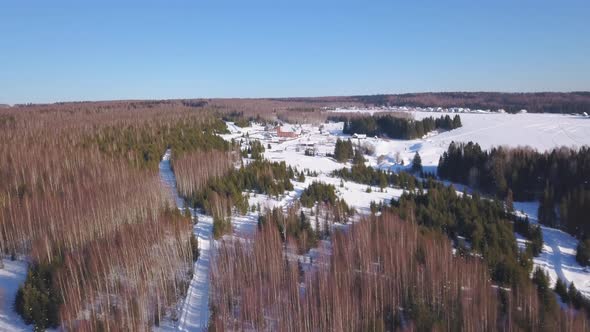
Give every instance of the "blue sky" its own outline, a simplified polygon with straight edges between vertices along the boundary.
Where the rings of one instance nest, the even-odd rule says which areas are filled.
[[[136,1],[51,1],[1,0],[0,5],[0,103],[46,102],[86,100],[186,98],[193,97],[258,97],[309,96],[444,91],[569,91],[590,90],[590,1],[348,1]]]

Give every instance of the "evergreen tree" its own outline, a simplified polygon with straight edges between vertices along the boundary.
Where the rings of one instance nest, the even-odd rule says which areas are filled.
[[[462,127],[462,125],[461,120],[459,115],[455,115],[453,119],[453,123],[452,125],[453,129]]]
[[[542,198],[541,196],[538,212],[538,219],[541,224],[553,227],[556,226],[556,215],[554,203],[554,199],[553,190],[551,186],[547,182]]]
[[[569,285],[568,292],[568,297],[573,306],[577,309],[579,309],[583,303],[583,299],[581,293],[578,291],[573,282]]]
[[[344,141],[337,139],[334,152],[334,158],[339,162],[345,162],[352,158],[354,154],[352,142],[350,140]]]
[[[586,266],[590,265],[590,238],[586,238],[586,239],[579,241],[576,252],[576,259],[580,265],[585,266]]]
[[[569,303],[570,301],[567,287],[563,281],[559,277],[556,282],[554,290],[560,297],[564,303]]]
[[[356,148],[354,153],[353,164],[356,165],[364,165],[365,161],[365,159],[362,152],[360,148]]]
[[[513,198],[513,194],[511,189],[508,189],[508,190],[505,201],[506,207],[506,208],[509,212],[513,212],[514,211]]]
[[[420,156],[418,152],[416,152],[413,159],[412,166],[412,171],[416,173],[422,173],[423,170],[422,165],[422,161]]]

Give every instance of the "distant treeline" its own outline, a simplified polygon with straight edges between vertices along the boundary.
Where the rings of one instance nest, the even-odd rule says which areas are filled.
[[[378,95],[349,97],[353,100],[367,105],[382,106],[438,107],[448,108],[453,107],[459,107],[475,109],[487,109],[494,110],[503,109],[508,112],[517,112],[523,109],[536,113],[544,112],[553,113],[577,113],[590,112],[590,92],[582,92],[560,93],[553,92],[531,93],[508,93],[486,92],[442,92],[440,93],[413,93],[394,95]]]
[[[470,142],[466,143],[452,143],[440,159],[438,169],[438,176],[456,182],[466,184],[498,197],[519,200],[540,200],[539,221],[550,226],[560,226],[572,234],[581,237],[590,235],[590,224],[586,221],[590,211],[590,148],[584,146],[578,150],[562,148],[543,153],[531,149],[517,148],[519,149],[495,148],[484,152],[478,144]]]
[[[412,139],[419,138],[436,129],[451,130],[462,126],[460,116],[456,115],[452,118],[448,115],[437,118],[429,117],[419,120],[415,120],[389,115],[355,117],[351,118],[339,118],[335,117],[331,120],[337,120],[344,121],[343,133],[351,135],[354,134],[365,134],[369,136],[381,136],[385,135],[393,139]]]

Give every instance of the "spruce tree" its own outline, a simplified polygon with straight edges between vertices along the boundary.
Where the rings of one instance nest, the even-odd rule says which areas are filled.
[[[462,127],[462,125],[461,120],[459,115],[455,115],[453,119],[453,129],[457,128]]]
[[[422,167],[422,163],[421,158],[418,152],[416,152],[412,163],[412,171],[416,173],[422,173],[423,168]]]
[[[590,265],[590,238],[586,238],[578,243],[577,249],[576,252],[576,259],[580,265],[585,266],[586,266]]]
[[[511,189],[508,189],[505,200],[506,208],[509,211],[507,212],[512,212],[514,211],[513,198],[513,193]]]
[[[538,219],[541,224],[554,227],[556,223],[556,214],[554,204],[554,196],[552,187],[547,183],[542,198],[541,196],[538,212]]]
[[[570,301],[568,293],[567,287],[563,281],[559,278],[558,278],[554,289],[555,291],[561,298],[564,303],[569,303]]]

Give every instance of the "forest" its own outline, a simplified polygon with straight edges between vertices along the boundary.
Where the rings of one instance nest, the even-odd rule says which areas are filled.
[[[400,214],[402,218],[414,217],[419,225],[445,232],[460,247],[467,248],[482,255],[487,261],[492,279],[502,285],[511,286],[521,284],[528,279],[529,270],[532,266],[532,250],[520,253],[517,247],[514,231],[510,216],[506,213],[502,203],[480,198],[477,194],[469,196],[457,194],[456,189],[451,186],[447,187],[429,178],[424,186],[427,190],[423,192],[411,193],[404,193],[398,201],[392,200],[391,204]]]
[[[416,188],[422,188],[422,182],[418,181],[412,174],[403,171],[398,173],[385,171],[368,166],[361,162],[362,163],[355,163],[349,168],[343,168],[339,170],[335,170],[332,174],[345,180],[365,184],[372,186],[376,186],[380,188],[391,187],[398,187],[406,189],[413,190]]]
[[[586,217],[590,211],[590,148],[584,147],[577,149],[559,148],[543,153],[527,148],[518,148],[514,149],[502,147],[493,148],[484,152],[477,143],[468,143],[452,143],[440,159],[438,167],[438,174],[441,178],[468,185],[502,199],[522,201],[529,200],[540,200],[539,221],[545,225],[562,228],[571,234],[582,239],[590,235],[590,225]]]
[[[578,261],[590,263],[590,240],[583,220],[589,204],[586,184],[588,150],[559,149],[544,154],[524,149],[483,151],[478,146],[453,144],[441,160],[442,174],[470,184],[504,201],[464,195],[413,168],[424,180],[405,172],[393,173],[366,166],[362,149],[348,140],[337,140],[333,159],[351,164],[330,174],[343,180],[367,184],[368,189],[394,187],[408,190],[398,201],[371,203],[369,216],[361,216],[337,195],[338,187],[313,180],[300,190],[306,176],[318,177],[317,173],[293,168],[283,161],[272,162],[265,159],[265,146],[246,135],[230,142],[217,135],[227,132],[222,118],[244,125],[255,119],[248,111],[208,107],[216,102],[180,101],[74,103],[15,107],[0,109],[0,249],[4,259],[28,260],[28,273],[14,300],[14,309],[36,329],[57,328],[68,330],[148,330],[165,320],[178,319],[178,303],[185,297],[199,251],[190,214],[178,210],[159,179],[158,163],[169,148],[178,191],[190,206],[213,217],[213,235],[217,240],[211,267],[211,330],[235,329],[300,330],[393,330],[398,329],[437,330],[588,330],[589,303],[573,284],[559,283],[551,290],[546,274],[532,268],[532,257],[539,254],[543,241],[539,226],[511,215],[511,200],[531,197],[541,200],[541,221],[579,234]],[[223,237],[232,232],[230,216],[259,210],[258,225],[252,238]],[[279,199],[294,189],[300,196],[289,206],[264,210],[248,203],[248,195],[265,195]],[[416,131],[432,128],[449,129],[461,123],[459,117],[409,122]],[[273,111],[262,116],[312,117],[318,114],[292,100],[294,112]],[[382,136],[397,125],[397,117],[386,120],[376,117],[375,128],[384,125]],[[522,251],[516,244],[515,231],[530,241]],[[561,310],[555,293],[564,304],[579,311]],[[463,164],[468,165],[466,180],[458,174]],[[536,177],[534,186],[523,180]]]
[[[245,214],[249,207],[247,195],[243,195],[245,191],[277,197],[286,191],[294,189],[291,181],[295,176],[295,171],[283,162],[270,162],[266,160],[258,159],[236,169],[228,161],[232,158],[228,154],[223,158],[217,159],[217,164],[221,160],[226,160],[224,172],[218,167],[214,168],[216,173],[207,178],[207,182],[201,182],[198,177],[203,175],[189,159],[183,158],[177,163],[182,164],[187,163],[186,169],[178,168],[179,188],[182,195],[186,198],[189,205],[202,210],[214,218],[213,231],[216,238],[231,232],[231,223],[229,219],[234,212]]]
[[[437,118],[429,117],[419,120],[414,120],[389,114],[383,115],[350,117],[345,119],[343,130],[343,134],[365,134],[369,136],[386,136],[393,139],[403,139],[408,140],[422,137],[426,134],[436,129],[446,130],[450,130],[458,128],[462,126],[460,116],[456,115],[452,118],[448,115]]]
[[[24,106],[0,110],[3,121],[0,135],[0,249],[4,257],[15,259],[27,258],[30,262],[28,276],[18,292],[15,307],[25,321],[39,330],[56,326],[69,330],[111,330],[115,327],[126,330],[145,330],[159,323],[163,317],[173,317],[179,299],[183,297],[191,277],[193,256],[198,254],[192,234],[192,221],[172,207],[174,203],[161,187],[157,165],[166,148],[172,147],[179,154],[217,149],[226,150],[230,147],[214,133],[226,129],[206,111],[196,111],[179,103],[119,102]]]
[[[303,261],[288,246],[283,246],[281,232],[276,223],[263,223],[252,241],[229,239],[223,240],[215,255],[212,271],[212,316],[209,330],[293,330],[306,331],[329,330],[374,330],[378,331],[407,329],[426,330],[528,330],[548,331],[589,329],[585,315],[578,315],[560,309],[551,291],[546,288],[541,274],[535,284],[526,277],[523,285],[507,290],[492,285],[486,264],[476,256],[452,254],[450,241],[445,240],[446,236],[435,229],[427,230],[417,224],[409,214],[407,220],[400,219],[395,213],[385,212],[380,216],[372,216],[351,225],[348,231],[336,230],[331,237],[331,254],[323,254],[309,262]]]

